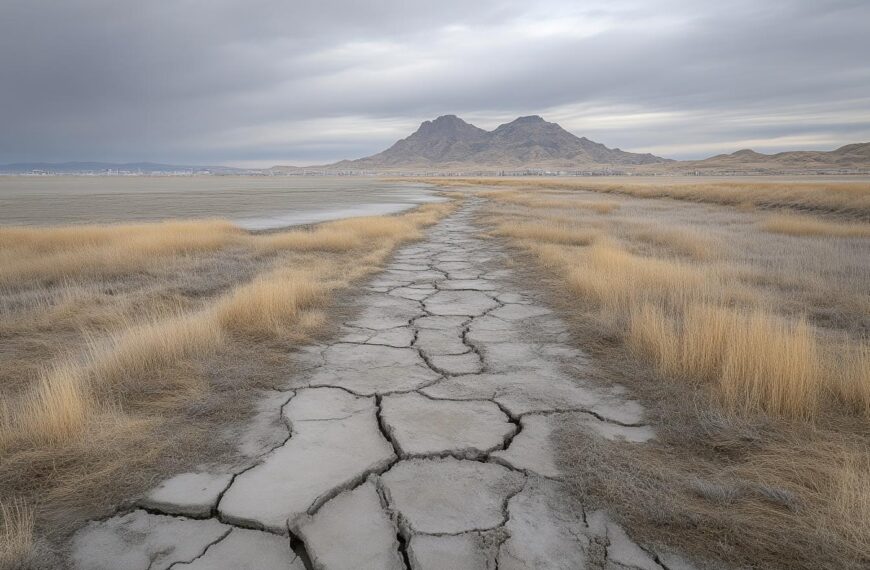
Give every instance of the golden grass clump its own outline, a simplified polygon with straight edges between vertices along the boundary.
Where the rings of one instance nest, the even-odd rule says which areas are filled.
[[[716,271],[678,260],[642,257],[635,255],[612,243],[601,241],[590,246],[575,266],[567,268],[567,282],[574,292],[597,303],[615,316],[626,316],[635,307],[647,302],[653,302],[668,308],[684,306],[689,300],[700,300],[721,294],[721,277]]]
[[[0,406],[4,416],[0,422],[0,451],[4,451],[14,445],[23,443],[36,446],[49,445],[59,445],[80,434],[88,422],[95,415],[96,405],[91,393],[83,368],[70,363],[53,366],[40,377],[37,385],[24,397],[13,405],[4,400]]]
[[[247,332],[277,331],[291,323],[302,311],[310,309],[322,304],[327,297],[328,287],[324,282],[323,278],[313,273],[281,270],[269,275],[257,278],[252,282],[237,289],[218,303],[216,308],[217,320],[223,328],[234,331]]]
[[[831,367],[838,371],[838,387],[836,391],[843,403],[854,412],[870,417],[870,342],[849,342],[849,338],[845,338],[836,344],[837,349],[827,354],[828,361],[837,364]]]
[[[627,336],[628,345],[640,356],[652,361],[664,376],[695,382],[711,382],[716,386],[721,400],[729,408],[789,417],[811,418],[815,416],[825,390],[821,356],[816,337],[805,321],[789,322],[761,309],[743,310],[706,304],[691,304],[675,317],[670,317],[654,305],[644,304],[633,313]]]
[[[870,237],[870,224],[864,223],[852,223],[829,221],[804,215],[786,214],[780,214],[769,218],[763,221],[762,226],[766,231],[794,236],[819,236],[842,237]]]
[[[0,568],[21,568],[30,557],[34,546],[34,536],[33,536],[35,521],[33,509],[21,500],[5,501],[0,500]]]

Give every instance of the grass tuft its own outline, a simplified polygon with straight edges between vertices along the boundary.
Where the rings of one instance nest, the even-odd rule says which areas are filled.
[[[794,236],[819,236],[842,237],[870,237],[870,224],[862,223],[849,223],[829,221],[804,215],[788,214],[780,214],[767,219],[761,224],[766,231]]]
[[[0,568],[22,568],[31,557],[34,546],[34,531],[35,521],[33,509],[26,503],[21,500],[4,501],[0,500]]]

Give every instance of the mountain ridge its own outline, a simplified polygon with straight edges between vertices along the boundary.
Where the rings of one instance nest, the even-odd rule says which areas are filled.
[[[677,162],[678,166],[685,169],[706,170],[726,169],[728,168],[762,172],[779,169],[797,171],[833,169],[854,170],[870,170],[870,142],[860,142],[847,144],[830,151],[801,150],[797,151],[786,151],[770,154],[760,153],[750,149],[742,149],[729,154],[720,154],[704,159]]]
[[[561,168],[573,168],[594,166],[658,164],[672,161],[650,154],[632,153],[615,149],[568,132],[556,123],[548,122],[538,115],[523,116],[489,131],[477,127],[454,115],[443,115],[431,121],[424,121],[414,133],[398,141],[381,153],[355,160],[343,160],[324,167],[329,169],[370,170],[389,168],[505,168],[516,169],[550,167]]]

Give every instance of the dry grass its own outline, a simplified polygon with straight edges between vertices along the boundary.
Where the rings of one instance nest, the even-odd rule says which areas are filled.
[[[601,317],[622,326],[626,340],[638,356],[652,362],[662,375],[717,385],[720,399],[734,409],[792,417],[813,418],[826,400],[837,399],[852,409],[863,410],[867,404],[863,386],[870,384],[859,357],[843,358],[843,355],[865,355],[867,342],[841,337],[834,343],[800,317],[791,320],[763,307],[765,295],[741,282],[733,268],[725,264],[634,254],[612,239],[601,238],[599,230],[584,229],[580,223],[571,228],[543,221],[518,223],[512,220],[500,223],[493,234],[516,238],[545,264],[561,273],[571,291],[599,309]],[[693,231],[660,229],[655,235],[672,250],[675,244],[694,259],[711,257],[711,247],[692,248],[691,244],[707,244],[713,241]],[[589,245],[584,248],[559,248],[558,244]],[[627,233],[648,242],[650,235],[631,232]],[[833,348],[822,351],[822,344]]]
[[[780,214],[767,219],[761,224],[766,231],[795,236],[820,236],[843,237],[870,237],[870,224],[862,223],[852,223],[834,222],[803,215],[792,215]]]
[[[649,227],[641,230],[635,235],[636,239],[667,248],[678,255],[684,255],[696,260],[709,260],[716,256],[722,248],[714,240],[698,231],[687,228],[665,228]]]
[[[659,431],[659,443],[642,447],[594,441],[568,425],[556,439],[575,489],[593,504],[614,510],[638,537],[737,565],[777,568],[832,568],[856,570],[870,564],[870,530],[867,526],[870,400],[870,299],[865,285],[870,274],[868,245],[859,232],[840,233],[838,239],[797,240],[764,231],[755,212],[675,202],[640,201],[629,196],[637,189],[607,190],[622,197],[618,214],[604,218],[588,209],[547,209],[526,205],[512,191],[480,191],[492,201],[488,216],[493,234],[508,237],[552,276],[552,297],[570,319],[583,347],[598,356],[597,365],[643,400]],[[809,196],[802,187],[792,194],[765,184],[745,190],[772,207],[819,205],[856,217],[860,205],[850,190],[832,196]],[[582,202],[595,197],[571,181],[550,186],[541,181],[528,201],[560,199]],[[566,228],[596,237],[572,242],[552,236],[546,228]],[[721,193],[744,192],[734,185],[723,185]]]
[[[251,333],[276,332],[292,323],[302,312],[322,306],[329,293],[329,286],[324,279],[315,272],[302,272],[290,270],[282,270],[260,278],[235,290],[229,295],[217,303],[215,317],[220,326],[227,330]]]
[[[554,209],[570,209],[587,210],[601,214],[609,214],[619,209],[619,204],[614,202],[586,201],[581,201],[559,194],[555,197],[545,192],[533,193],[513,191],[498,191],[494,192],[481,192],[481,196],[489,198],[497,197],[502,202],[531,208]]]
[[[562,224],[552,224],[536,222],[527,222],[514,224],[506,224],[494,231],[493,235],[533,241],[538,242],[571,245],[589,245],[599,237],[599,232],[581,227]]]
[[[830,391],[836,393],[851,406],[858,407],[862,402],[853,394],[840,391],[838,375],[845,371],[834,363],[830,375],[824,373],[817,338],[805,321],[789,322],[760,309],[742,311],[715,305],[693,304],[686,307],[680,318],[671,318],[654,305],[646,304],[637,309],[631,318],[627,338],[628,344],[637,355],[653,362],[663,376],[697,382],[710,382],[717,386],[721,400],[729,408],[768,413],[783,417],[812,418],[817,414],[822,398]]]
[[[260,386],[282,383],[278,366],[290,348],[303,341],[324,324],[326,307],[335,293],[378,268],[398,244],[421,237],[421,230],[453,209],[453,203],[427,205],[405,214],[342,220],[307,229],[255,235],[217,221],[1,231],[0,254],[14,263],[3,267],[4,288],[0,288],[0,335],[6,339],[0,372],[0,495],[39,499],[35,517],[38,532],[54,537],[110,506],[113,499],[135,493],[167,459],[169,450],[190,448],[222,421],[237,420]],[[196,461],[192,447],[190,453],[172,459],[173,464]],[[76,261],[55,266],[55,260],[66,258]],[[204,405],[213,410],[210,415],[201,412]]]
[[[34,528],[34,519],[33,510],[21,501],[14,501],[7,503],[0,501],[0,568],[22,568],[31,556],[34,544],[33,534]]]
[[[627,179],[616,182],[584,178],[535,179],[523,178],[479,178],[431,179],[426,181],[446,186],[460,186],[467,185],[496,187],[515,187],[533,191],[542,190],[560,190],[573,193],[579,191],[629,196],[647,199],[667,198],[695,202],[702,202],[746,208],[781,208],[832,213],[855,218],[870,222],[870,184],[863,182],[699,182],[664,178],[652,182]]]
[[[163,257],[218,250],[241,241],[246,236],[242,230],[223,220],[175,221],[161,223],[51,228],[0,228],[0,287],[30,285],[35,281],[49,283],[72,278],[102,278],[144,270]]]

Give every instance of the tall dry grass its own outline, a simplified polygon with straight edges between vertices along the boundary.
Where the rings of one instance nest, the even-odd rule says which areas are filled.
[[[681,314],[671,317],[655,305],[645,304],[635,309],[630,319],[627,341],[632,350],[641,357],[653,362],[662,375],[692,382],[708,382],[716,386],[723,402],[730,408],[769,413],[777,416],[811,418],[818,412],[821,399],[829,389],[839,392],[839,396],[854,405],[858,404],[857,395],[841,391],[835,376],[844,370],[837,365],[827,374],[823,374],[821,356],[816,337],[805,321],[789,322],[761,309],[741,310],[706,304],[692,304],[682,309]]]
[[[617,237],[605,235],[615,226],[585,227],[581,219],[570,225],[553,217],[535,213],[522,222],[513,209],[510,217],[501,216],[492,234],[509,237],[539,258],[544,265],[561,273],[570,292],[596,307],[601,317],[617,326],[636,355],[652,363],[662,376],[713,385],[721,402],[731,409],[783,417],[811,419],[823,408],[842,403],[846,409],[866,414],[870,383],[867,365],[868,341],[841,335],[833,338],[798,316],[780,316],[769,304],[770,293],[753,287],[740,278],[742,270],[720,259],[721,249],[714,239],[693,229],[660,227],[637,229],[633,223]],[[623,239],[654,243],[665,248],[665,254],[631,252]],[[492,192],[487,196],[510,206],[519,203],[512,193]],[[675,251],[688,259],[667,254]]]
[[[218,349],[226,340],[226,333],[274,334],[284,327],[291,327],[302,313],[322,306],[332,289],[347,285],[348,271],[335,264],[320,262],[315,258],[309,262],[309,268],[278,268],[234,289],[198,311],[165,316],[152,320],[127,321],[117,332],[98,339],[90,339],[83,354],[64,359],[47,369],[30,391],[16,401],[1,400],[5,412],[0,427],[0,451],[25,445],[60,445],[86,432],[90,420],[113,412],[104,394],[115,394],[120,385],[146,380],[149,374],[195,356],[201,357]],[[313,230],[292,231],[262,236],[247,236],[255,248],[307,251],[334,251],[337,238],[343,244],[340,250],[354,249],[362,253],[377,247],[377,256],[361,266],[372,271],[375,262],[399,242],[418,238],[422,227],[435,221],[448,210],[448,205],[432,206],[403,216],[358,218],[331,222]],[[34,244],[30,253],[63,250],[77,252],[76,248],[90,248],[95,241],[112,242],[119,254],[128,244],[122,239],[112,240],[102,226],[91,233],[85,228],[72,232],[49,230],[49,238],[39,239],[34,232],[17,232],[18,242]],[[190,251],[184,243],[184,233],[201,225],[194,223],[177,225],[184,230],[166,239],[166,251]],[[121,227],[122,236],[130,231],[152,237],[151,232],[137,226]],[[208,232],[215,228],[223,235],[230,226],[210,222],[201,226]],[[164,224],[154,224],[154,231],[160,233]],[[241,233],[231,230],[237,244]]]
[[[870,345],[866,333],[870,315],[864,276],[868,274],[866,245],[856,233],[836,240],[784,240],[765,232],[752,213],[674,202],[644,202],[623,197],[618,215],[603,218],[591,211],[524,207],[505,190],[488,192],[491,233],[509,238],[555,277],[554,294],[570,317],[581,344],[599,358],[600,373],[617,378],[643,400],[659,435],[659,445],[640,447],[601,442],[567,424],[562,429],[579,433],[557,434],[554,441],[562,450],[569,483],[585,502],[614,509],[635,535],[706,557],[724,557],[727,566],[757,565],[784,569],[839,568],[857,570],[870,564],[870,457],[866,426],[870,418]],[[525,228],[567,227],[576,232],[595,232],[594,241],[569,243]],[[553,199],[550,187],[543,184],[533,190]],[[590,199],[579,190],[570,200]]]
[[[0,229],[0,286],[28,285],[35,281],[48,282],[81,277],[97,278],[123,274],[145,269],[161,258],[200,252],[214,251],[242,241],[246,234],[238,227],[225,220],[205,220],[201,221],[170,221],[157,223],[47,228],[13,227]]]
[[[804,215],[782,214],[765,219],[761,226],[767,231],[795,236],[820,236],[843,237],[870,237],[870,224],[864,223],[849,223],[829,221]]]
[[[3,378],[29,370],[37,370],[20,390],[0,382],[0,496],[11,492],[40,499],[36,520],[69,509],[70,515],[92,507],[94,493],[117,487],[126,465],[145,469],[162,455],[159,432],[168,421],[198,438],[200,417],[179,423],[178,415],[218,396],[203,369],[222,355],[248,352],[244,365],[247,375],[257,370],[256,358],[269,358],[274,344],[282,354],[324,323],[324,310],[334,292],[377,269],[398,244],[419,238],[423,228],[436,222],[455,206],[451,203],[428,205],[397,216],[377,216],[332,222],[311,228],[252,235],[224,222],[163,223],[142,225],[20,230],[3,232],[0,253],[14,263],[4,268],[0,329],[10,340],[0,371]],[[245,270],[225,277],[227,261]],[[175,279],[176,272],[202,274],[196,279]],[[74,261],[57,268],[53,261],[66,256]],[[235,400],[245,391],[244,383],[232,388]],[[226,283],[212,288],[216,279]]]
[[[18,500],[7,502],[0,501],[0,568],[22,568],[30,557],[33,549],[33,536],[35,520],[32,508],[22,501]]]

